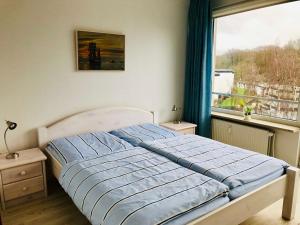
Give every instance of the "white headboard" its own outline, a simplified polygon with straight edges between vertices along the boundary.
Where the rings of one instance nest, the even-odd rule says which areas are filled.
[[[155,113],[135,108],[123,107],[115,107],[113,108],[104,108],[96,109],[76,114],[69,117],[63,119],[53,124],[44,127],[38,128],[38,142],[40,148],[44,148],[48,142],[54,139],[78,134],[86,132],[101,131],[109,131],[120,128],[138,124],[147,123],[156,123]]]

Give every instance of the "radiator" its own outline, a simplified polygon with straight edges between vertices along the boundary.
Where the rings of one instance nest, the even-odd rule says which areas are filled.
[[[274,142],[275,136],[273,132],[268,130],[263,129],[244,125],[232,122],[222,120],[218,119],[212,119],[212,139],[228,144],[250,150],[267,155],[274,156],[273,146],[274,148]]]

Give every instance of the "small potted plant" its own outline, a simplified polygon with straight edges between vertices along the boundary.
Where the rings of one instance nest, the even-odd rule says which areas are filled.
[[[244,120],[248,121],[251,120],[251,116],[253,108],[251,107],[253,106],[246,105],[244,108]]]

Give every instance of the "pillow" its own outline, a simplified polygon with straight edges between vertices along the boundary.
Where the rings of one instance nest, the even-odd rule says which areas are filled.
[[[80,159],[86,159],[90,158],[99,157],[103,155],[111,154],[112,152],[121,151],[132,148],[134,147],[130,144],[122,140],[117,137],[106,132],[92,132],[90,133],[85,133],[78,135],[56,139],[48,143],[47,150],[51,153],[63,164],[64,164]]]
[[[152,141],[160,139],[164,139],[176,136],[181,135],[181,134],[160,126],[152,124],[142,124],[140,125],[136,125],[111,131],[110,133],[128,142],[134,146],[138,146],[143,142],[148,141]]]

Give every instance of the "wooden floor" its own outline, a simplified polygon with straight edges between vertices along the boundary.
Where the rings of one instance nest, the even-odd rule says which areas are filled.
[[[58,185],[55,185],[49,189],[49,196],[47,200],[38,200],[25,204],[11,208],[4,212],[2,212],[2,221],[3,225],[90,225],[83,215],[80,213],[72,202],[64,192]],[[296,218],[292,221],[285,221],[281,219],[281,210],[282,200],[269,207],[253,217],[241,224],[244,225],[279,225],[283,224],[288,225],[300,225],[300,191],[299,189],[298,200],[298,206],[296,214]]]

